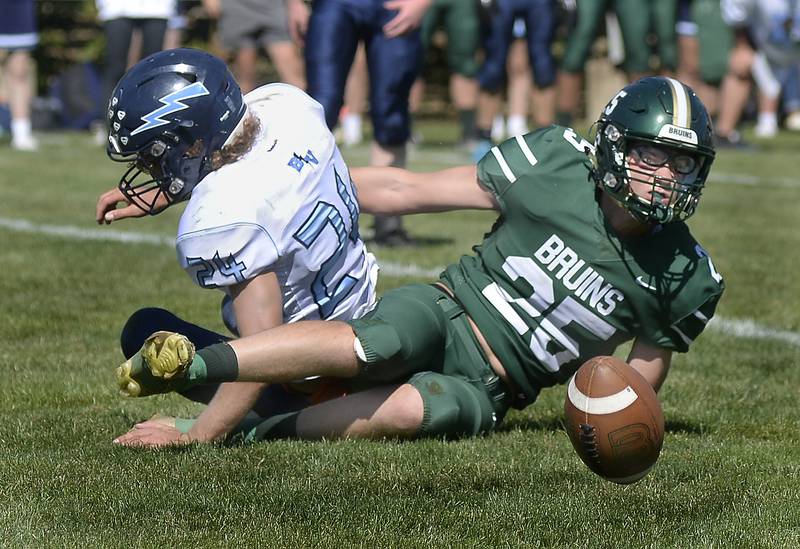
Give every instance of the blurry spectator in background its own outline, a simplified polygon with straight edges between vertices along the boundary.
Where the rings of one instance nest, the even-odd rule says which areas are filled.
[[[795,0],[722,0],[722,14],[725,21],[735,30],[735,43],[729,59],[729,68],[722,85],[720,113],[717,125],[717,137],[719,146],[742,146],[741,138],[736,128],[751,91],[751,75],[759,89],[759,116],[755,134],[761,137],[769,137],[777,134],[779,98],[782,88],[786,85],[784,106],[789,114],[787,121],[790,127],[800,128],[800,107],[800,93],[797,88],[797,71],[800,64],[800,6]]]
[[[557,23],[556,0],[497,0],[483,4],[484,18],[488,25],[488,33],[484,43],[485,59],[478,76],[480,87],[478,121],[478,130],[480,141],[474,152],[476,161],[488,151],[490,145],[492,123],[499,109],[502,87],[507,81],[507,64],[510,48],[515,39],[524,36],[527,42],[528,63],[532,71],[538,101],[537,124],[546,126],[552,123],[554,116],[556,64],[552,49]],[[507,130],[510,136],[527,132],[527,86],[521,85],[518,78],[509,85],[509,95],[511,95],[511,86],[521,91],[522,97],[510,97],[510,113]],[[515,73],[529,75],[517,58],[512,66]]]
[[[491,119],[491,141],[498,144],[506,137],[528,132],[528,116],[530,107],[529,103],[534,102],[533,114],[535,119],[539,117],[547,117],[547,105],[536,106],[537,99],[542,95],[532,84],[533,77],[529,65],[524,20],[518,18],[515,22],[514,29],[515,38],[509,49],[508,57],[506,65],[507,79],[506,92],[506,108],[502,107],[502,94],[484,95],[479,114],[480,126],[485,129]],[[493,112],[494,118],[490,119]],[[479,133],[484,134],[485,130]]]
[[[235,57],[233,72],[245,94],[257,87],[256,69],[259,46],[264,48],[281,82],[305,89],[304,67],[297,46],[293,43],[289,34],[285,0],[203,0],[203,6],[210,17],[219,20],[218,35],[222,47]]]
[[[167,20],[167,29],[165,35],[163,49],[165,50],[179,48],[183,43],[183,35],[189,24],[187,12],[188,8],[185,2],[177,1],[176,12]]]
[[[116,84],[124,74],[128,66],[129,53],[134,29],[141,32],[141,48],[136,58],[140,59],[162,50],[164,46],[168,20],[176,14],[176,0],[96,0],[99,18],[102,23],[106,42],[103,76],[103,101],[107,102]],[[105,103],[100,111],[104,113],[107,109]]]
[[[327,124],[332,129],[336,126],[343,103],[346,81],[360,40],[365,46],[369,77],[369,101],[373,132],[370,165],[404,167],[406,163],[406,144],[410,136],[409,95],[410,89],[419,72],[421,45],[418,28],[431,0],[313,0],[310,11],[302,0],[288,0],[290,34],[297,42],[305,45],[305,55],[308,93],[324,107]],[[375,243],[393,246],[409,244],[410,240],[402,225],[400,216],[383,217],[375,216]]]
[[[475,120],[478,91],[478,83],[476,79],[477,68],[477,54],[480,38],[480,27],[478,17],[478,7],[476,2],[460,0],[435,0],[424,17],[421,29],[423,49],[423,58],[430,45],[435,31],[441,24],[447,37],[446,56],[450,75],[449,82],[449,97],[458,114],[461,128],[461,143],[469,147],[473,146],[476,139]],[[424,94],[424,80],[419,77],[412,90],[412,111],[416,112]]]
[[[676,28],[678,48],[678,79],[691,87],[703,101],[712,117],[717,116],[719,101],[719,86],[727,70],[728,56],[733,39],[731,30],[722,18],[719,0],[679,0],[677,14]]]
[[[365,49],[363,43],[359,43],[354,60],[347,78],[345,89],[344,104],[340,112],[341,134],[341,140],[344,145],[351,146],[360,144],[363,140],[363,115],[367,109],[369,81]]]
[[[37,24],[33,0],[0,0],[0,55],[7,55],[3,64],[2,76],[7,93],[11,117],[12,148],[25,151],[35,151],[39,146],[32,134],[31,113],[31,103],[34,93],[34,82],[30,52],[38,43]]]
[[[658,56],[658,63],[659,73],[666,76],[674,77],[678,66],[677,40],[676,27],[678,8],[678,0],[649,0],[651,8],[651,28],[656,40],[656,48]]]
[[[637,80],[650,72],[647,38],[651,20],[651,0],[581,0],[577,3],[577,17],[575,26],[568,40],[557,79],[557,123],[567,126],[571,125],[580,105],[584,66],[601,25],[606,19],[606,11],[608,7],[612,8],[618,20],[624,43],[624,56],[623,67],[630,82]]]

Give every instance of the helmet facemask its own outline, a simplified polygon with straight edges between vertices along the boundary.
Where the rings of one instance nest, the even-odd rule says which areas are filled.
[[[119,180],[119,188],[128,200],[149,215],[154,215],[162,211],[165,207],[188,198],[192,188],[185,183],[189,181],[198,181],[211,171],[210,152],[200,138],[190,146],[172,135],[166,134],[162,137],[157,138],[146,145],[134,155],[122,156],[110,155],[113,160],[131,162],[128,169]],[[162,197],[166,200],[167,204],[163,204]]]

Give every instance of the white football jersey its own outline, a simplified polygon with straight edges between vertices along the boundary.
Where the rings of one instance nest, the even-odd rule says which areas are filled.
[[[323,107],[300,89],[284,84],[269,84],[244,96],[249,111],[259,118],[262,130],[254,145],[244,157],[209,174],[195,188],[180,221],[176,243],[178,259],[191,278],[202,287],[225,289],[266,272],[276,273],[282,291],[284,323],[304,319],[349,319],[362,315],[374,305],[377,264],[359,236],[358,222],[359,208],[347,167],[325,122]]]

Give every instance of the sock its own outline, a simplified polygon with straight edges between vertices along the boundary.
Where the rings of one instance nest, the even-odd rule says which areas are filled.
[[[12,136],[16,139],[25,139],[31,136],[32,129],[31,120],[27,118],[21,119],[13,119],[11,123],[11,128]]]
[[[492,133],[491,129],[487,129],[479,128],[476,131],[479,140],[493,141],[492,140]]]
[[[243,442],[250,442],[266,440],[271,440],[283,438],[295,438],[298,436],[297,431],[297,421],[300,411],[296,411],[270,417],[258,424],[249,431],[244,433]]]
[[[762,127],[767,128],[773,129],[777,129],[778,122],[777,117],[777,112],[771,112],[763,111],[758,113],[758,120],[757,124]]]
[[[193,384],[200,383],[228,382],[237,380],[239,371],[238,360],[231,346],[227,343],[217,343],[199,350],[187,372],[187,377]]]
[[[504,138],[506,134],[505,119],[503,115],[498,115],[494,117],[491,130],[491,137],[494,142],[501,142]]]
[[[558,111],[560,112],[556,112],[555,118],[555,122],[557,125],[564,126],[568,127],[572,125],[573,119],[571,113],[562,111]]]
[[[528,132],[528,126],[526,117],[522,115],[517,114],[513,115],[509,115],[507,122],[507,128],[509,136],[521,135]]]
[[[342,117],[341,124],[344,142],[351,145],[359,144],[363,140],[362,117],[360,114],[346,114]]]
[[[462,141],[468,141],[475,138],[476,134],[476,124],[475,126],[476,113],[474,109],[459,110],[459,117],[462,130]]]

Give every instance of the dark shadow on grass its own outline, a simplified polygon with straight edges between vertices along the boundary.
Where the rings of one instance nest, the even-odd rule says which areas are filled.
[[[391,249],[394,248],[402,249],[403,247],[418,248],[451,245],[456,241],[452,238],[449,238],[426,235],[413,235],[411,243],[404,246],[388,246],[375,241],[373,237],[364,241],[371,247]]]
[[[519,417],[513,416],[505,420],[496,430],[496,432],[503,432],[515,430],[530,431],[564,431],[565,429],[562,416],[549,416],[534,418]]]
[[[563,416],[547,416],[535,418],[518,417],[514,416],[509,418],[505,421],[497,428],[496,432],[505,432],[515,430],[528,431],[532,432],[537,431],[565,431],[564,419]],[[673,420],[665,422],[665,431],[669,433],[683,433],[691,435],[701,435],[708,432],[708,428],[701,423],[684,420]]]
[[[709,429],[705,426],[703,424],[685,420],[669,420],[671,421],[666,421],[665,430],[670,433],[683,433],[693,435],[702,435],[708,432]]]

